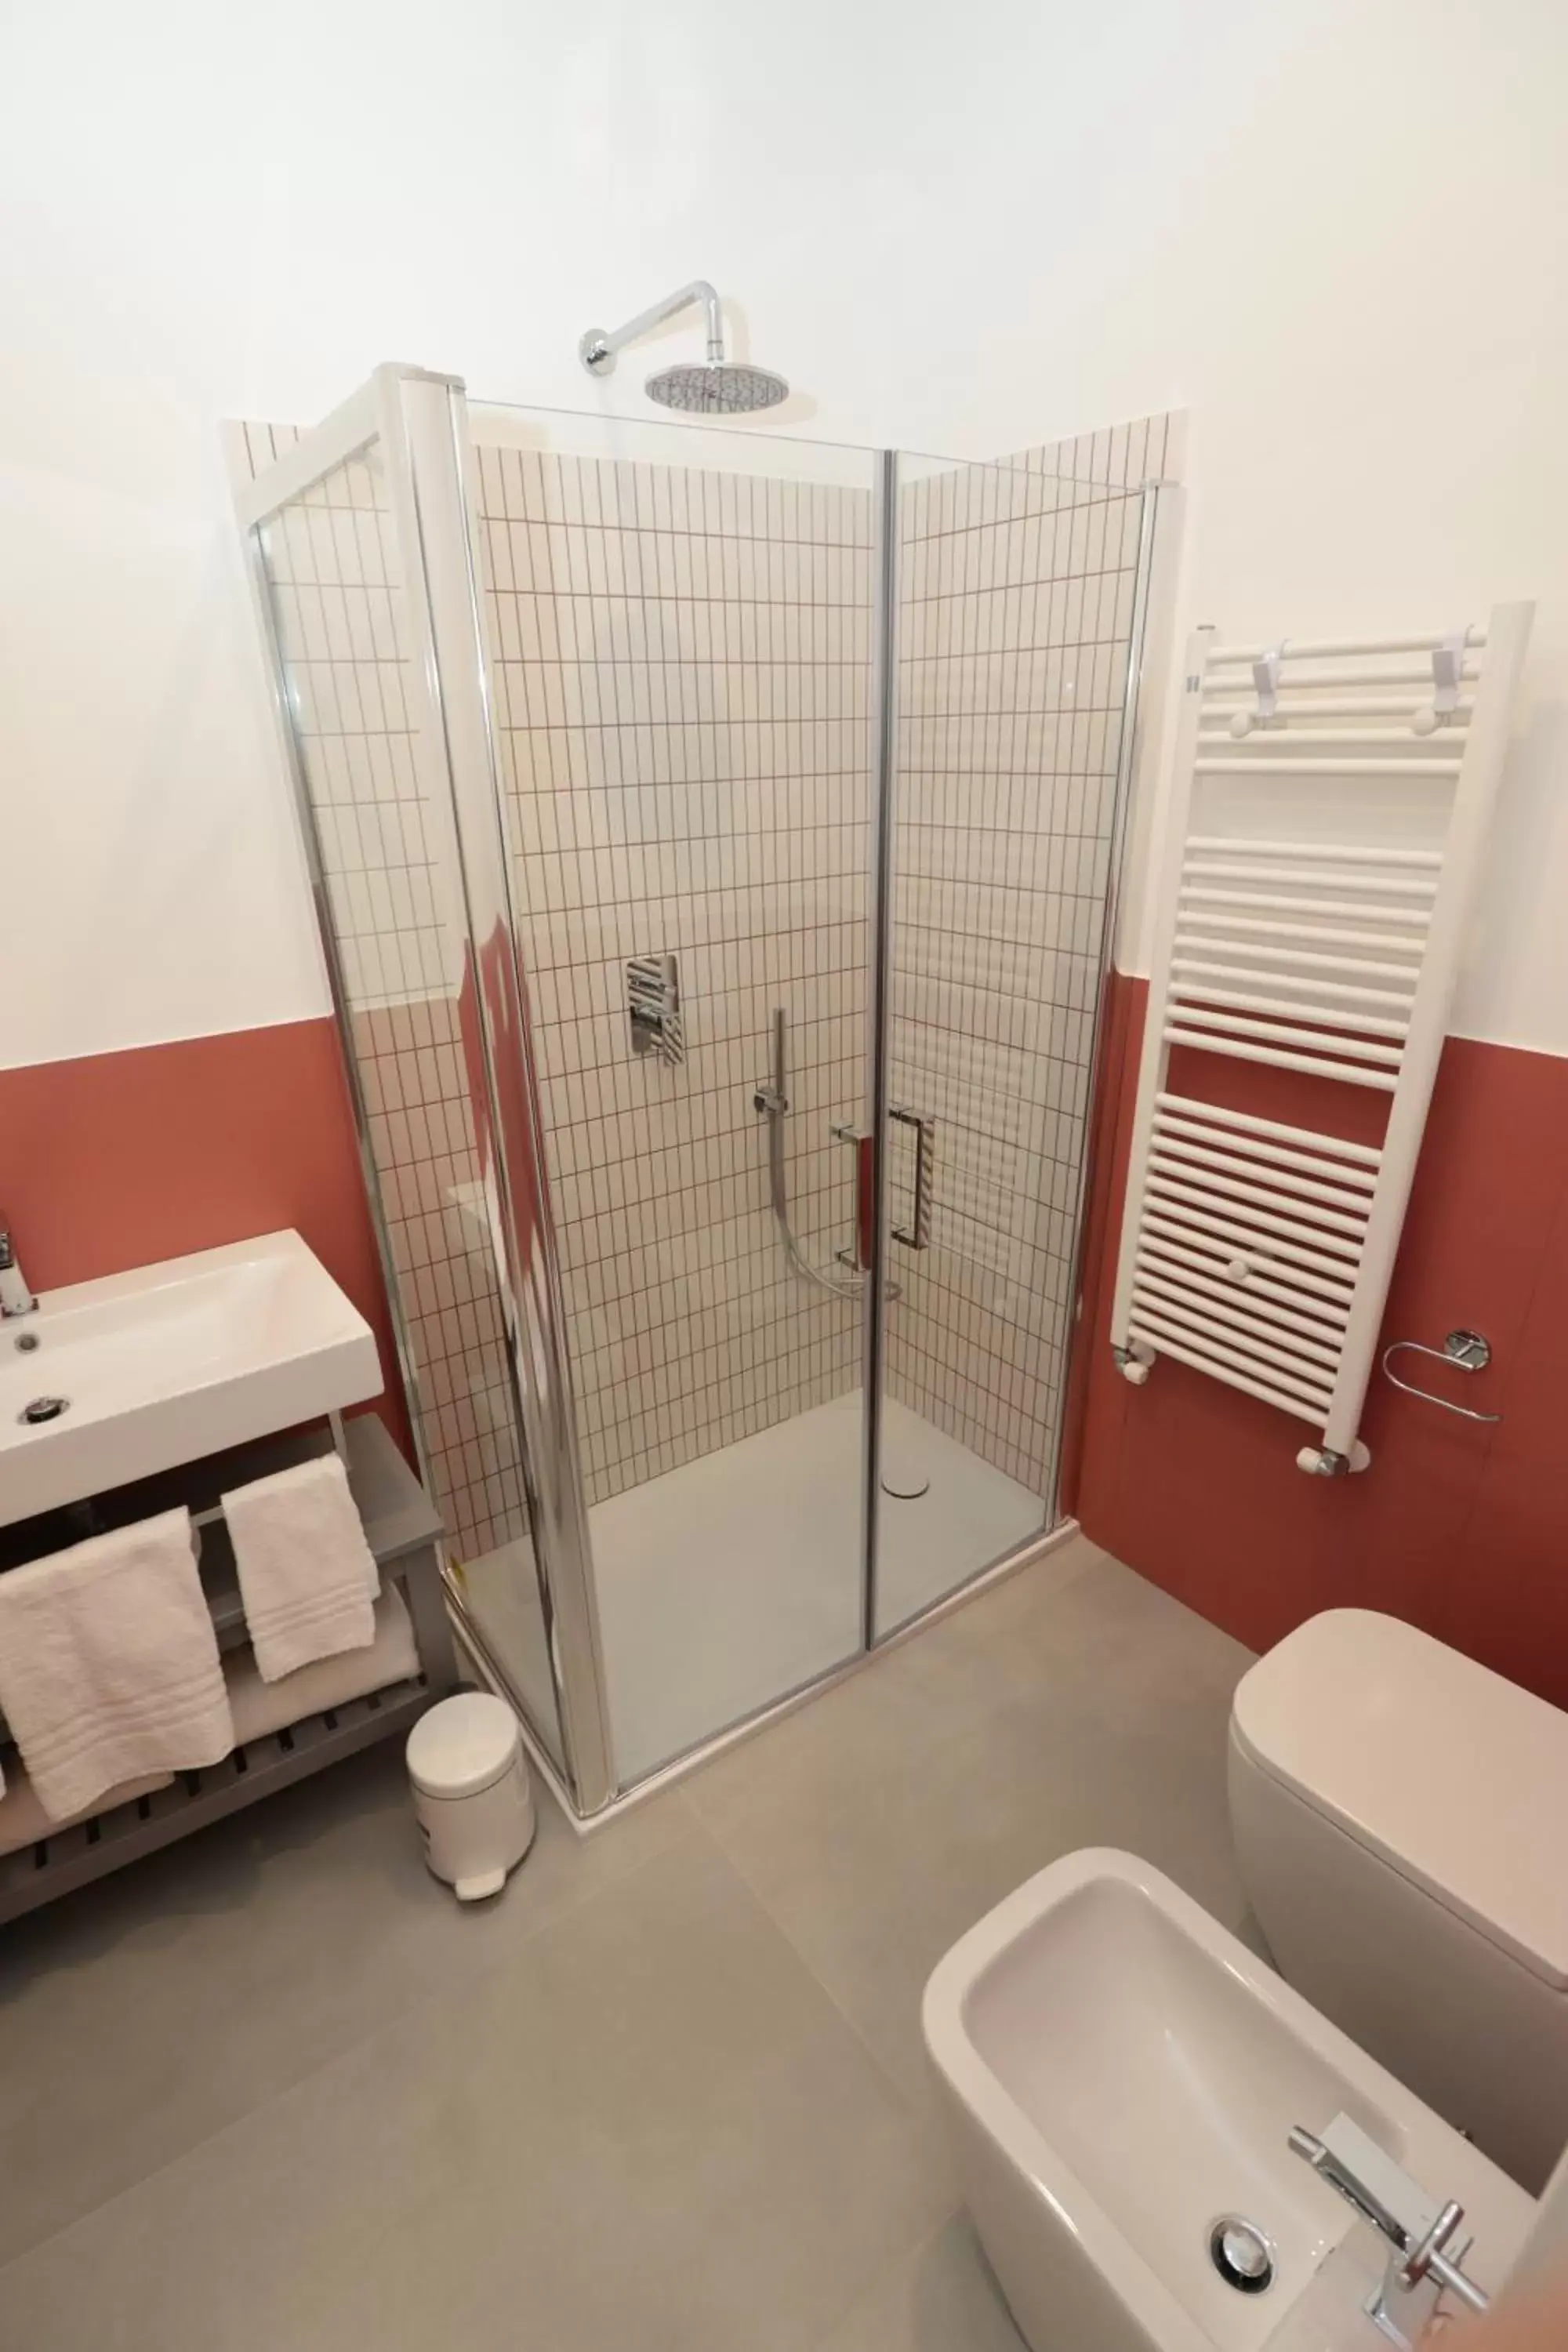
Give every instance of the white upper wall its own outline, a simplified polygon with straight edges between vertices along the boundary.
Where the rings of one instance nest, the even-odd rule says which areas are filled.
[[[219,418],[317,416],[388,355],[456,370],[489,398],[635,409],[651,351],[595,388],[576,365],[575,339],[700,271],[737,297],[742,344],[801,388],[775,422],[805,435],[986,456],[1162,407],[1190,408],[1193,495],[1181,604],[1237,635],[1450,624],[1506,595],[1541,597],[1531,695],[1457,1024],[1469,1033],[1568,1052],[1568,986],[1553,910],[1568,892],[1568,302],[1563,299],[1568,15],[1557,0],[1318,0],[1287,10],[1244,0],[923,0],[796,1],[637,0],[279,0],[262,22],[205,0],[84,0],[26,11],[15,0],[0,22],[0,438],[5,916],[0,929],[0,1066],[312,1014],[326,1000],[229,521]],[[696,320],[659,338],[658,360],[700,348]]]

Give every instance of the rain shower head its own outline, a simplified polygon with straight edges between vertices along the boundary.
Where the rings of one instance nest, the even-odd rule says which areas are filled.
[[[707,362],[674,366],[652,375],[644,386],[649,398],[672,410],[703,414],[746,414],[775,405],[788,396],[788,382],[773,373],[747,364],[726,362],[721,307],[716,289],[707,281],[693,281],[613,332],[590,328],[579,341],[579,355],[589,373],[599,377],[612,373],[620,349],[686,309],[701,302],[707,312]]]
[[[710,414],[743,414],[775,406],[788,396],[789,383],[776,373],[747,364],[709,361],[703,363],[673,366],[648,378],[644,387],[648,397],[672,410]]]

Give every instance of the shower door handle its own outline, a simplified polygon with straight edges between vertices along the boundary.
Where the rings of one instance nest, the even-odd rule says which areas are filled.
[[[874,1139],[868,1134],[856,1139],[856,1252],[858,1266],[863,1271],[869,1270],[874,1256],[876,1220]]]
[[[891,1228],[892,1238],[910,1250],[922,1250],[930,1246],[931,1213],[931,1181],[933,1152],[933,1122],[906,1107],[889,1104],[888,1118],[915,1129],[915,1171],[912,1215],[907,1227],[894,1223]]]
[[[875,1161],[872,1135],[848,1123],[835,1123],[829,1128],[832,1138],[852,1148],[855,1154],[855,1235],[853,1244],[834,1252],[838,1262],[853,1271],[865,1273],[871,1265],[875,1246]]]

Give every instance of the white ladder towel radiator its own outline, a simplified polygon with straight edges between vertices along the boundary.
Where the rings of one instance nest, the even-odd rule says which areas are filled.
[[[1313,1425],[1322,1441],[1298,1453],[1302,1469],[1330,1475],[1366,1466],[1361,1413],[1451,1002],[1467,912],[1483,855],[1534,605],[1497,605],[1483,628],[1366,642],[1287,641],[1273,646],[1219,646],[1206,629],[1191,637],[1158,894],[1150,987],[1110,1338],[1121,1370],[1137,1385],[1163,1353]],[[1352,1140],[1351,1088],[1387,1098],[1381,1140]],[[1241,1064],[1289,1074],[1265,1118],[1247,1107]],[[1189,1055],[1182,1092],[1168,1084],[1173,1047]]]

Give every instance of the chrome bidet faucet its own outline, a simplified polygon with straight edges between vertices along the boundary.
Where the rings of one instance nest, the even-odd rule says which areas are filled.
[[[1326,2127],[1321,2140],[1298,2126],[1288,2134],[1288,2145],[1388,2242],[1391,2249],[1383,2280],[1363,2306],[1377,2327],[1396,2345],[1412,2348],[1432,2320],[1437,2297],[1446,2289],[1475,2313],[1486,2312],[1489,2297],[1460,2267],[1471,2242],[1467,2238],[1452,2243],[1464,2217],[1458,2203],[1437,2203],[1342,2113]]]
[[[37,1300],[28,1286],[16,1255],[8,1215],[0,1209],[0,1316],[14,1318],[30,1313],[37,1307]]]

